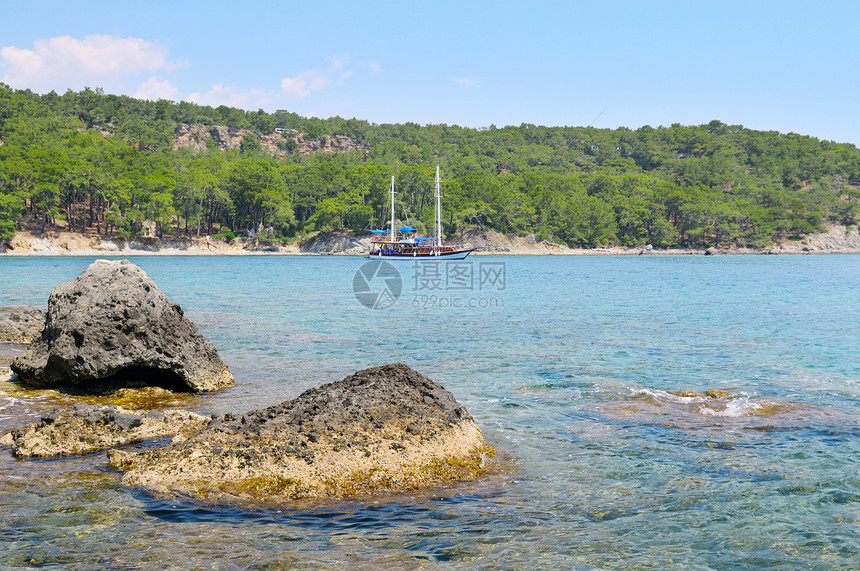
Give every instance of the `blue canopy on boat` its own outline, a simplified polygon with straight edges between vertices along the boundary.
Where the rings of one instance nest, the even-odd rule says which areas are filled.
[[[399,231],[405,233],[417,232],[415,228],[411,226],[405,226],[401,228],[400,227]]]
[[[417,241],[431,241],[435,240],[435,238],[429,237],[415,237],[414,240]]]
[[[388,230],[372,229],[369,230],[369,231],[375,234],[381,234],[389,232]]]

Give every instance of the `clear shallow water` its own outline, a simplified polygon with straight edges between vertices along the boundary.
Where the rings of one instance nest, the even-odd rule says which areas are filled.
[[[644,257],[537,257],[475,258],[471,264],[504,263],[507,288],[442,292],[450,307],[430,307],[415,286],[413,268],[399,265],[405,290],[396,305],[380,312],[364,308],[353,295],[353,276],[364,259],[343,257],[142,257],[133,258],[211,339],[238,379],[234,389],[189,400],[187,407],[206,412],[241,411],[276,403],[367,366],[401,360],[441,383],[471,412],[489,440],[514,457],[515,473],[435,493],[339,504],[285,506],[277,510],[241,510],[162,501],[122,487],[101,454],[53,461],[18,461],[0,449],[0,567],[29,566],[211,568],[445,567],[466,568],[857,568],[860,557],[860,256]],[[52,286],[75,277],[91,258],[0,258],[0,305],[45,304]],[[23,424],[51,404],[49,399],[19,396],[0,400],[0,430]],[[726,390],[720,398],[679,397],[673,392]],[[495,300],[486,307],[451,307],[454,299]]]

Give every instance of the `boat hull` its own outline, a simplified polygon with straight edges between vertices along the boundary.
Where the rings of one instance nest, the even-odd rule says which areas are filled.
[[[451,252],[433,253],[419,253],[415,252],[397,253],[383,253],[372,252],[367,257],[371,259],[388,260],[402,260],[406,261],[427,260],[461,260],[466,258],[475,249],[469,249]]]

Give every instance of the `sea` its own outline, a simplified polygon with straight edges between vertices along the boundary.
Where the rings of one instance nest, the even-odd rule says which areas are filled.
[[[465,406],[499,455],[495,471],[484,478],[438,489],[320,502],[290,502],[261,506],[205,504],[190,498],[157,497],[123,485],[103,453],[56,459],[15,459],[7,447],[0,447],[0,568],[163,569],[860,569],[860,255],[756,256],[646,256],[473,256],[461,262],[375,262],[348,256],[145,256],[131,257],[209,338],[236,377],[236,386],[213,394],[178,396],[179,406],[207,414],[242,412],[275,404],[364,368],[401,361],[443,385]],[[81,257],[0,257],[0,306],[45,306],[52,287],[74,278],[94,260]],[[0,395],[0,432],[35,421],[52,406],[74,402],[74,396],[6,385]],[[13,355],[22,348],[6,344],[0,351]]]

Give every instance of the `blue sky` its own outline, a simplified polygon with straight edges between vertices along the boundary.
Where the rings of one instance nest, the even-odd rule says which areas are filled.
[[[472,127],[535,124],[611,128],[706,123],[714,119],[755,129],[791,132],[860,145],[860,3],[855,0],[806,2],[793,1],[532,1],[340,2],[247,1],[49,2],[7,2],[0,23],[0,80],[16,88],[41,92],[102,86],[106,92],[272,111],[280,108],[303,115],[355,117],[377,123],[446,123]]]

